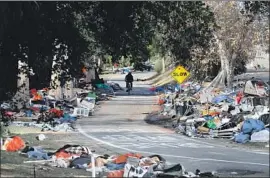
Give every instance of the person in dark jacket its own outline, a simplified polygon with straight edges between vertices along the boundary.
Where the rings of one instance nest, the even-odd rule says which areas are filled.
[[[131,86],[131,90],[133,87],[133,77],[130,71],[125,77],[126,87],[127,89],[128,87],[129,82]]]

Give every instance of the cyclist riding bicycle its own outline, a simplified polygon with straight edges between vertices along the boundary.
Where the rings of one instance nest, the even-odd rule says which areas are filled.
[[[128,90],[128,85],[129,83],[132,91],[133,85],[133,77],[130,71],[125,77],[126,87]]]

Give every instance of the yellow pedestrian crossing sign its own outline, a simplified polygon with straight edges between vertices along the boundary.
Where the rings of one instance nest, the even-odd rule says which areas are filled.
[[[171,74],[171,75],[177,82],[181,84],[182,83],[188,78],[190,74],[184,67],[179,65],[179,66],[175,68]]]

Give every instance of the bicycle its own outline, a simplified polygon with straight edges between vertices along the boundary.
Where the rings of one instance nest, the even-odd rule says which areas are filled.
[[[131,87],[131,83],[128,83],[127,88],[128,95],[130,95]]]

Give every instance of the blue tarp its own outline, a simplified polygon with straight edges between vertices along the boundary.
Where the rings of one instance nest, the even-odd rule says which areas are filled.
[[[215,104],[217,104],[224,101],[231,103],[235,101],[227,95],[220,95],[218,96],[217,96],[212,99],[212,103]]]

